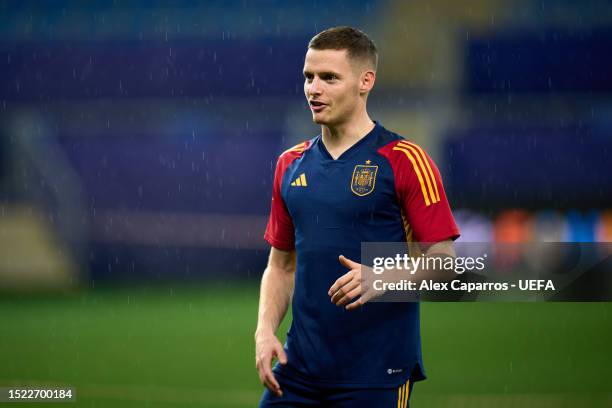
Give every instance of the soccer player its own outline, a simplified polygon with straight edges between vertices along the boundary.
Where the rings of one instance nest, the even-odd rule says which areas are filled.
[[[304,65],[304,91],[315,122],[321,125],[321,134],[287,150],[279,156],[275,171],[270,218],[264,236],[271,246],[268,264],[262,278],[256,335],[256,369],[265,388],[259,407],[295,407],[310,406],[349,407],[408,407],[413,382],[424,379],[420,340],[419,304],[415,302],[394,303],[366,302],[362,295],[362,265],[358,263],[362,242],[426,242],[425,254],[454,254],[453,240],[460,235],[447,202],[438,168],[422,149],[371,120],[366,108],[367,97],[376,82],[377,48],[365,33],[350,27],[335,27],[317,34],[309,43]],[[284,348],[275,334],[291,302],[293,319]],[[275,357],[279,363],[272,369],[271,365]]]

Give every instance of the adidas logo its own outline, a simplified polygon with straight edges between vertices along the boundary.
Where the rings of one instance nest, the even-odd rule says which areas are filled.
[[[291,184],[291,186],[298,186],[305,187],[307,186],[307,182],[306,178],[305,173],[303,173],[296,179]]]

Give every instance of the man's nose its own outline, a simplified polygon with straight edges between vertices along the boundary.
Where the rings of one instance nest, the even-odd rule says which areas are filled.
[[[319,79],[315,77],[309,85],[308,90],[309,95],[320,95],[322,90],[320,81]]]

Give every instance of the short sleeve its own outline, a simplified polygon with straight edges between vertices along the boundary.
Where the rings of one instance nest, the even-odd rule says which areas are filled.
[[[268,223],[265,231],[264,238],[270,245],[278,249],[289,251],[295,249],[294,226],[291,218],[281,194],[282,180],[286,169],[290,163],[288,155],[281,155],[276,165],[274,178],[270,213]]]
[[[459,238],[459,231],[452,214],[444,189],[440,172],[435,164],[422,148],[413,143],[402,140],[395,143],[386,150],[393,169],[397,196],[412,232],[413,241],[432,243]]]

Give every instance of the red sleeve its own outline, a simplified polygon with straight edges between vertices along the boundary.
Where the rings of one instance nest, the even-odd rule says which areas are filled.
[[[378,151],[389,160],[394,174],[396,195],[412,232],[413,241],[430,243],[459,238],[459,230],[452,215],[444,189],[440,173],[432,159],[416,144],[403,140],[399,140],[388,144]]]
[[[290,251],[295,249],[294,226],[291,218],[281,194],[282,181],[286,170],[291,163],[301,156],[307,145],[306,141],[284,152],[278,159],[276,166],[273,185],[271,208],[270,214],[267,226],[265,231],[264,238],[271,246],[281,250]]]

